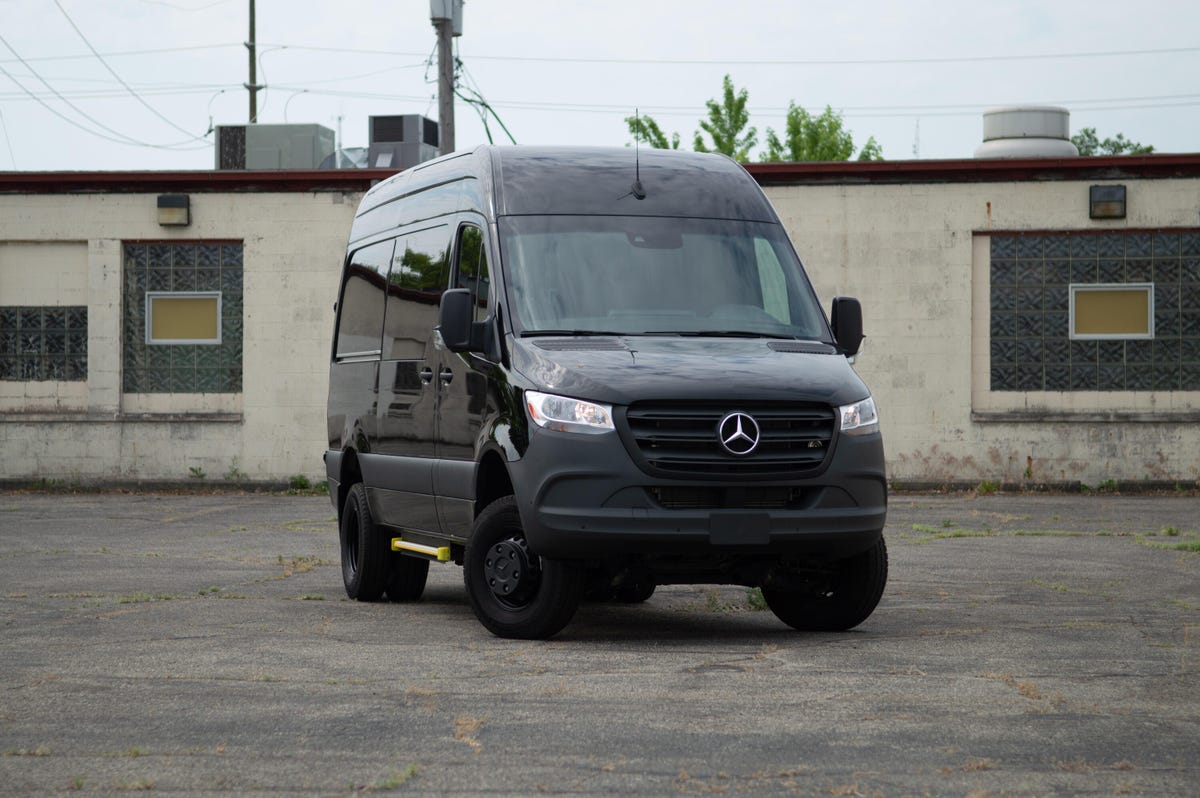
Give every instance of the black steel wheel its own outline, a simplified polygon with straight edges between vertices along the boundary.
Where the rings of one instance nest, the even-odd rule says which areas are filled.
[[[528,547],[514,496],[506,496],[489,505],[476,519],[470,539],[465,547],[463,565],[465,586],[473,609],[480,622],[496,636],[517,639],[542,639],[551,637],[566,626],[578,608],[582,595],[584,580],[580,569],[569,563],[541,558]]]
[[[881,599],[887,579],[888,561],[885,541],[882,536],[874,546],[859,554],[838,562],[826,583],[817,591],[789,591],[763,588],[762,592],[767,605],[778,618],[793,628],[803,631],[844,631],[859,625],[871,615]]]
[[[349,490],[342,512],[339,531],[343,580],[347,595],[352,599],[363,601],[376,601],[382,596],[386,588],[390,567],[390,539],[380,531],[373,521],[364,486],[356,482]]]

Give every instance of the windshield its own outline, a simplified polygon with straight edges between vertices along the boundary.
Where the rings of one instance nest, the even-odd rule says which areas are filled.
[[[754,336],[828,340],[827,329],[816,298],[779,224],[701,219],[595,216],[512,216],[499,219],[502,255],[507,271],[510,303],[521,335],[586,334],[658,334]]]

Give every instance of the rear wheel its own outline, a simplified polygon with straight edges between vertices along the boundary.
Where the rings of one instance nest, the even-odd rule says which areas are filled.
[[[804,631],[845,631],[858,625],[869,617],[881,599],[887,579],[888,563],[885,541],[881,537],[876,544],[866,551],[836,563],[827,583],[815,591],[788,591],[763,588],[763,596],[768,606],[779,619],[793,628]]]
[[[552,636],[565,627],[576,611],[581,599],[585,580],[580,569],[566,562],[544,559],[529,550],[514,497],[506,496],[489,505],[476,519],[470,540],[465,547],[463,565],[465,586],[473,609],[478,619],[490,631],[499,637],[522,639],[544,639]]]
[[[390,556],[390,569],[385,590],[389,600],[395,602],[414,601],[420,598],[426,585],[430,562],[426,560],[393,552]]]
[[[357,483],[350,487],[343,509],[339,531],[343,580],[347,595],[352,599],[363,601],[376,601],[382,596],[387,586],[390,562],[390,541],[374,523],[363,484]]]
[[[655,581],[649,577],[642,577],[636,580],[622,584],[615,589],[614,596],[615,601],[622,603],[641,603],[646,601],[654,594],[656,587]]]

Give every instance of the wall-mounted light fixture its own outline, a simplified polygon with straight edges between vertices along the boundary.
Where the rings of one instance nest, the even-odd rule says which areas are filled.
[[[157,220],[160,225],[167,226],[186,226],[190,224],[190,197],[186,194],[166,194],[157,196]]]
[[[1090,189],[1090,219],[1126,219],[1126,185],[1092,185]]]

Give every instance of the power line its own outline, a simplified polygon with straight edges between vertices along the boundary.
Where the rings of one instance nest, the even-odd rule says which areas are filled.
[[[26,94],[52,113],[77,128],[97,137],[122,144],[149,147],[161,149],[187,149],[179,146],[188,142],[163,145],[154,144],[140,141],[109,127],[80,109],[62,95],[28,64],[4,37],[0,34],[0,41],[50,92],[78,114],[112,135],[106,135],[85,126],[65,115],[30,90],[0,65],[0,72],[6,76]]]
[[[148,55],[197,51],[201,50],[230,48],[234,47],[239,48],[244,46],[240,43],[217,43],[219,44],[197,45],[107,52],[102,54],[106,58],[126,56]],[[33,56],[22,59],[0,59],[0,63],[65,61],[70,60],[89,60],[93,58],[93,54],[71,54],[67,55]]]
[[[1120,50],[1001,55],[957,56],[881,59],[637,59],[537,56],[471,55],[473,60],[549,63],[582,63],[643,65],[788,66],[828,66],[934,64],[1117,57],[1200,53],[1200,47],[1175,47]],[[163,54],[226,48],[242,48],[242,43],[225,42],[221,43],[102,52],[104,58]],[[420,52],[362,48],[353,48],[292,44],[265,44],[286,49],[320,52],[413,57],[424,57]],[[77,60],[92,58],[93,54],[68,54],[30,57],[24,60],[31,62]],[[0,63],[12,63],[17,59],[0,59]]]
[[[13,169],[16,170],[17,166],[12,146],[11,137],[8,132],[4,119],[2,110],[0,110],[0,130],[2,130],[4,134]]]
[[[955,56],[881,59],[646,59],[489,55],[471,55],[473,60],[518,62],[695,66],[702,65],[733,66],[829,66],[935,64],[1040,60],[1054,60],[1174,54],[1200,52],[1200,47],[1175,47],[1122,50],[1000,55]],[[297,50],[359,54],[417,56],[421,54],[412,52],[308,45],[281,44],[276,46]]]
[[[139,1],[146,4],[164,6],[176,10],[190,12],[196,12],[203,11],[216,6],[224,5],[232,0],[214,0],[204,5],[196,7],[184,6],[164,0],[141,0]]]
[[[197,136],[177,124],[165,116],[152,106],[128,85],[98,52],[69,15],[59,0],[53,0],[56,6],[70,25],[87,47],[106,69],[128,92],[138,102],[157,117],[180,132],[191,137],[195,141],[205,141],[202,137]]]

